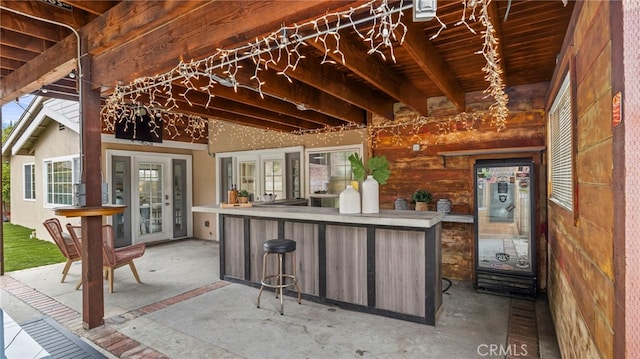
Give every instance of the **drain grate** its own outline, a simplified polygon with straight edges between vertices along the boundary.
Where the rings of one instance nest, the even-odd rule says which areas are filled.
[[[107,357],[85,342],[52,319],[48,317],[46,317],[20,324],[20,326],[39,344],[54,358],[102,359]]]
[[[508,335],[508,352],[506,357],[509,359],[520,357],[539,358],[539,346],[535,302],[518,299],[512,299],[510,307]]]

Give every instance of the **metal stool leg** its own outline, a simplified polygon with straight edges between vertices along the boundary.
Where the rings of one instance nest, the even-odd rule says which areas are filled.
[[[278,256],[278,269],[279,267],[278,276],[278,287],[280,287],[275,290],[279,290],[281,308],[280,306],[280,314],[283,315],[283,309],[284,303],[283,298],[284,298],[283,294],[284,284],[285,282],[283,274],[283,270],[284,254],[279,253]]]
[[[291,252],[292,260],[292,264],[293,268],[292,269],[293,279],[296,289],[298,293],[298,304],[301,304],[301,292],[300,288],[298,284],[298,279],[296,271],[296,258],[295,251]]]
[[[263,290],[265,286],[266,274],[266,263],[267,257],[269,253],[268,252],[263,255],[263,267],[262,274],[261,285],[257,299],[257,308],[260,308],[260,298]]]

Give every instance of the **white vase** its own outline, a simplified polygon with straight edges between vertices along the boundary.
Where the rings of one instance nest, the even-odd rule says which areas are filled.
[[[347,185],[346,189],[341,192],[339,198],[339,212],[347,214],[360,213],[361,209],[360,198],[360,193],[354,189],[351,185]]]
[[[370,175],[366,179],[362,184],[362,213],[379,213],[379,185],[377,181]]]

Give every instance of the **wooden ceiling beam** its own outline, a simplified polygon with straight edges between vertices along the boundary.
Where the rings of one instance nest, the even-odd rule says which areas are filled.
[[[46,19],[65,24],[75,29],[79,29],[96,17],[83,12],[75,12],[62,9],[45,1],[22,1],[0,0],[0,4],[3,8],[10,9],[16,12],[26,14],[40,18]]]
[[[407,26],[407,31],[402,48],[409,53],[412,58],[421,69],[456,107],[461,112],[465,112],[465,96],[463,88],[458,82],[453,73],[428,39],[424,31],[413,21],[407,21],[405,25]],[[411,14],[405,14],[409,19]]]
[[[369,49],[363,45],[361,40],[346,34],[341,34],[339,48],[344,55],[346,64],[342,64],[356,74],[386,94],[410,107],[420,114],[427,115],[427,98],[420,89],[403,76],[394,71],[389,64],[385,63],[374,54],[369,56],[367,53]],[[338,53],[330,51],[326,55],[338,63],[342,63],[342,56]],[[324,53],[325,49],[321,43],[310,40],[307,43]]]
[[[44,51],[56,43],[40,39],[31,37],[11,30],[4,29],[0,29],[0,44],[9,46],[27,51],[34,52],[33,58],[34,57]]]
[[[2,28],[30,36],[53,42],[57,42],[69,35],[70,31],[59,26],[22,16],[12,16],[12,13],[5,11],[0,11],[0,25]]]
[[[126,48],[125,52],[117,51],[114,55],[102,60],[115,62],[112,66],[118,67],[132,59],[142,60],[146,64],[134,74],[144,73],[144,67],[148,68],[150,63],[155,63],[156,59],[166,56],[172,56],[173,63],[171,67],[175,66],[180,57],[180,52],[187,50],[179,45],[174,47],[170,45],[184,43],[185,39],[196,40],[190,37],[188,28],[182,29],[173,23],[188,24],[193,22],[194,16],[188,16],[195,11],[202,12],[202,8],[213,0],[205,1],[122,1],[84,28],[83,33],[88,34],[87,44],[88,52],[94,55],[98,55],[109,49],[113,50],[118,47]],[[138,48],[145,47],[152,35],[146,36],[151,32],[164,35],[164,43],[155,43],[154,53],[143,59],[139,59],[140,52]],[[115,79],[103,80],[99,77],[95,80],[110,86],[114,85],[118,80],[131,81],[121,77],[123,73],[130,74],[125,71],[115,71],[121,73]],[[208,35],[204,34],[200,41],[206,41]]]
[[[295,104],[278,99],[266,93],[262,99],[257,92],[253,90],[240,87],[237,88],[237,92],[233,87],[226,87],[222,85],[216,85],[211,92],[216,96],[224,98],[255,107],[267,109],[274,112],[283,114],[303,120],[330,127],[344,125],[344,121],[315,111],[301,110],[297,108]],[[202,79],[193,81],[194,86],[199,87],[203,87],[208,85],[208,81]],[[174,84],[173,86],[179,86]]]
[[[199,92],[190,92],[188,101],[182,96],[178,94],[173,96],[184,106],[180,106],[180,109],[193,106],[205,109],[215,109],[245,116],[252,117],[275,123],[286,124],[303,129],[312,129],[320,127],[319,125],[290,116],[273,112],[267,109],[249,106],[226,99],[217,97],[210,98],[205,93]]]
[[[345,74],[326,64],[321,64],[321,59],[314,57],[308,53],[304,53],[305,58],[298,63],[295,70],[291,69],[287,71],[287,75],[301,82],[318,89],[340,99],[390,120],[393,120],[393,106],[394,100],[383,93],[375,91],[371,87],[366,87],[348,79]],[[286,64],[279,63],[275,64],[271,63],[269,67],[282,72],[285,68]]]
[[[85,11],[94,15],[100,16],[114,6],[118,4],[118,1],[99,1],[93,0],[89,1],[83,0],[61,0],[61,2],[66,3],[70,5],[75,8]]]
[[[110,50],[96,57],[96,67],[102,69],[93,80],[94,87],[113,87],[119,80],[126,84],[141,76],[151,76],[169,71],[177,65],[179,60],[202,59],[213,54],[216,48],[227,48],[246,44],[265,34],[277,29],[285,22],[289,23],[328,12],[334,8],[347,6],[354,1],[289,1],[285,3],[273,0],[242,2],[221,1],[193,2],[122,2],[100,17],[95,23],[102,26],[95,29],[97,33],[103,33],[110,38],[97,37],[91,40],[90,49],[112,44]],[[197,11],[197,15],[187,16],[187,12],[175,11],[176,3],[199,4],[198,9],[192,9],[189,13]],[[170,17],[171,21],[166,20],[151,31],[151,27],[141,23],[153,21],[160,15]],[[123,41],[122,36],[131,30],[139,28],[139,36],[128,41]],[[142,14],[146,17],[138,16],[132,18],[131,14]],[[175,9],[168,9],[170,5]]]
[[[179,108],[173,110],[173,112],[195,115],[207,118],[213,117],[236,123],[246,123],[252,126],[268,129],[272,129],[291,132],[306,127],[302,127],[289,123],[281,118],[270,116],[261,117],[259,114],[266,112],[259,109],[253,112],[248,109],[242,111],[236,105],[231,108],[224,108],[222,104],[218,103],[219,107],[209,106],[208,108],[204,107],[207,101],[202,93],[200,98],[194,98],[188,101],[177,93],[173,95]],[[156,101],[162,104],[167,102],[168,97],[165,95],[156,95]],[[149,104],[149,99],[148,95],[140,95],[137,100],[144,104]],[[221,101],[228,102],[232,102],[228,100],[221,99]],[[317,128],[318,126],[312,126],[308,128]]]
[[[6,58],[2,57],[4,58],[0,58],[0,68],[3,69],[15,70],[24,64],[24,62],[16,60]]]
[[[279,75],[273,70],[260,71],[260,81],[264,82],[262,87],[263,91],[281,99],[286,99],[298,105],[303,105],[307,108],[344,121],[360,125],[366,123],[366,113],[362,109],[298,81],[294,80],[290,82],[283,76]],[[253,73],[253,69],[243,68],[238,71],[237,79],[241,83],[250,86],[256,84],[255,80],[249,80]]]
[[[298,130],[299,128],[290,125],[275,123],[261,119],[257,119],[257,118],[234,113],[218,109],[205,109],[201,107],[196,108],[189,108],[181,109],[181,113],[199,116],[210,119],[217,119],[238,124],[260,128],[267,130],[273,130],[283,132],[292,132]]]
[[[159,26],[174,19],[176,13],[181,14],[189,9],[200,6],[201,2],[176,1],[168,3],[160,2],[122,2],[115,7],[120,11],[109,11],[113,16],[101,16],[80,30],[80,34],[87,34],[89,46],[87,52],[91,53],[104,51],[122,42],[126,43],[134,37],[138,36],[148,30],[150,23]],[[72,33],[59,42],[55,46],[44,51],[41,55],[34,58],[25,59],[29,66],[23,66],[5,78],[10,79],[10,86],[1,86],[0,91],[0,105],[34,91],[45,85],[56,81],[55,75],[65,76],[74,68],[77,55],[76,38]],[[30,7],[20,6],[8,7],[19,11],[29,9],[29,13],[34,12]],[[19,2],[14,1],[0,0],[0,5],[14,5]],[[131,14],[143,12],[143,18],[131,17]],[[67,64],[62,68],[56,68],[62,64]],[[107,27],[109,21],[114,21]],[[93,79],[87,79],[93,84]],[[2,56],[6,56],[4,50]],[[100,87],[94,84],[94,88]],[[42,77],[37,76],[42,73]]]
[[[43,86],[57,81],[57,80],[66,76],[76,67],[76,55],[77,51],[74,37],[70,36],[59,42],[31,60],[7,76],[3,78],[2,86],[0,86],[0,106],[23,95],[34,92]],[[4,49],[4,45],[0,50],[5,56]]]
[[[506,58],[504,54],[504,49],[502,32],[501,27],[501,20],[498,9],[497,1],[491,1],[488,5],[488,15],[495,32],[494,36],[497,40],[497,47],[499,59],[499,63],[502,71],[502,78],[505,84],[507,83]]]
[[[28,62],[37,56],[39,54],[36,52],[27,51],[22,49],[11,46],[0,44],[0,52],[2,55],[4,57],[12,60],[24,62]]]

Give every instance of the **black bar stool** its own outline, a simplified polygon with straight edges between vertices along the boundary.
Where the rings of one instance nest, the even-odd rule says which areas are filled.
[[[264,243],[263,270],[261,282],[261,286],[257,300],[257,307],[260,308],[260,297],[264,287],[275,288],[276,299],[280,295],[280,314],[283,315],[283,289],[290,286],[295,286],[298,293],[298,304],[301,304],[301,292],[298,283],[298,279],[296,275],[296,259],[295,255],[296,245],[295,241],[287,239],[274,239],[268,240]],[[267,259],[270,254],[278,254],[278,270],[277,274],[267,274]],[[292,274],[283,273],[284,261],[286,253],[291,253],[292,263]],[[291,280],[288,283],[287,278]]]

